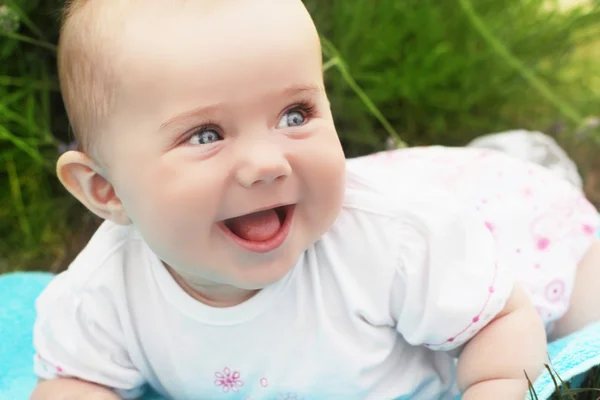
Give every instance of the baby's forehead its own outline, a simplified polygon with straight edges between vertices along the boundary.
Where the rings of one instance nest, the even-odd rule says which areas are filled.
[[[273,88],[281,89],[293,84],[322,86],[321,57],[318,34],[306,9],[300,0],[121,0],[117,1],[89,0],[84,2],[79,1],[67,19],[59,48],[59,68],[61,76],[61,87],[69,115],[78,140],[91,142],[94,133],[119,120],[118,114],[131,111],[133,116],[137,115],[135,107],[141,110],[174,105],[166,113],[194,105],[208,93],[212,103],[222,100],[239,99],[241,95],[260,95]]]
[[[121,49],[115,60],[115,68],[120,69],[128,79],[141,77],[155,70],[163,74],[162,80],[189,74],[203,79],[207,75],[219,75],[223,72],[245,70],[252,63],[262,62],[265,72],[276,64],[289,63],[290,60],[310,57],[311,61],[319,63],[321,56],[318,35],[307,11],[299,0],[228,0],[209,10],[199,2],[185,2],[166,11],[156,8],[147,8],[127,22],[117,45]],[[281,13],[287,17],[280,18]]]
[[[76,27],[79,33],[90,38],[94,36],[100,41],[111,38],[118,43],[118,38],[133,32],[150,35],[163,33],[166,28],[185,30],[191,24],[207,27],[207,40],[231,31],[243,32],[245,28],[252,27],[251,32],[257,33],[276,30],[280,32],[292,30],[311,34],[315,27],[301,0],[122,0],[111,2],[99,0],[70,0],[65,13],[65,22]],[[244,38],[241,34],[240,39]]]
[[[111,2],[107,2],[99,0],[72,0],[71,12],[66,15],[74,15],[80,10],[88,9],[92,19],[87,21],[110,25],[114,22],[124,22],[128,24],[136,19],[145,19],[151,16],[159,26],[148,25],[144,27],[149,31],[160,31],[161,21],[166,21],[175,17],[180,21],[188,19],[200,24],[215,22],[221,24],[226,24],[243,20],[257,22],[261,27],[268,28],[272,23],[283,22],[292,23],[300,17],[310,19],[302,0],[122,0]],[[217,34],[232,27],[228,25],[221,25],[221,29],[213,32]]]
[[[148,0],[141,9],[130,7],[126,16],[122,34],[138,35],[148,40],[150,35],[156,42],[177,38],[183,41],[187,36],[201,35],[205,43],[217,42],[224,43],[218,39],[225,37],[235,37],[239,45],[250,42],[252,38],[259,37],[266,41],[282,39],[291,35],[315,35],[314,25],[306,9],[300,0],[191,0],[185,1]]]
[[[224,59],[239,59],[242,53],[259,54],[292,46],[310,46],[320,54],[318,35],[309,14],[300,0],[143,0],[143,7],[139,0],[118,1],[119,6],[93,5],[86,18],[93,18],[95,26],[85,34],[97,36],[90,42],[95,42],[96,46],[105,50],[102,55],[111,58],[111,63],[116,68],[124,68],[123,63],[137,65],[152,61],[156,63],[178,63],[181,49],[193,52],[202,52],[207,62],[217,57]],[[93,9],[98,7],[108,9],[104,11]],[[106,3],[99,0],[93,0],[98,3]],[[82,27],[89,25],[85,22]]]

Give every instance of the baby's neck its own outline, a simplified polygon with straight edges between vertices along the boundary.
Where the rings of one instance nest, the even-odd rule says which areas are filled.
[[[237,288],[232,286],[212,284],[206,284],[206,282],[198,283],[193,281],[193,279],[185,279],[170,267],[166,266],[167,269],[176,282],[185,292],[196,300],[211,307],[224,308],[236,306],[252,298],[260,290],[252,290]]]

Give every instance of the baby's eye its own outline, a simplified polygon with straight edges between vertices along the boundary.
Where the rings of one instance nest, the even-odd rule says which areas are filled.
[[[214,129],[203,129],[205,130],[200,130],[195,133],[189,138],[188,142],[193,145],[203,145],[210,144],[223,139]]]
[[[278,123],[277,128],[280,129],[291,127],[295,127],[303,125],[306,121],[304,114],[300,111],[296,110],[292,110],[283,115]]]

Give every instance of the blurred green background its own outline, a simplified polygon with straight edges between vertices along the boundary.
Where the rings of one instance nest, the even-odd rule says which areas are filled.
[[[600,206],[600,157],[596,157],[600,134],[590,118],[599,114],[600,98],[600,0],[590,0],[575,4],[549,0],[305,0],[324,38],[325,74],[337,126],[348,155],[353,156],[384,149],[389,138],[397,135],[410,145],[436,144],[461,145],[484,133],[519,128],[545,131],[558,139],[578,163],[585,178],[587,194]],[[57,271],[65,268],[85,243],[98,222],[61,188],[53,172],[56,159],[72,140],[57,86],[55,61],[58,21],[62,2],[57,0],[0,0],[0,271],[37,269]]]

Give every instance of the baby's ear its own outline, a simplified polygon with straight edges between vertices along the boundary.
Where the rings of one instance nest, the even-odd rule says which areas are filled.
[[[100,217],[122,225],[130,224],[131,222],[125,211],[121,201],[116,194],[113,186],[101,173],[101,168],[90,157],[83,153],[78,151],[68,151],[61,156],[57,163],[57,174],[60,181],[69,192],[91,211]]]

